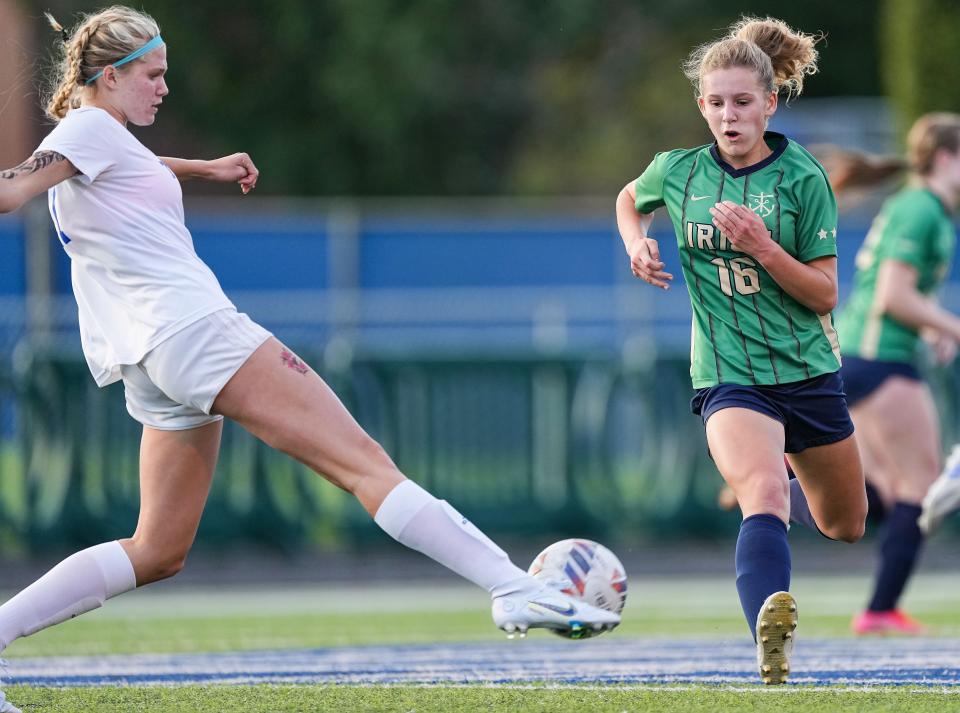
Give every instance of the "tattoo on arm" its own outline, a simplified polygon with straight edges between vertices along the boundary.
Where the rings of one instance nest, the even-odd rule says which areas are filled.
[[[53,164],[66,160],[64,156],[54,151],[38,151],[25,161],[14,168],[2,171],[0,171],[0,179],[12,179],[20,175],[34,173]]]
[[[309,371],[309,367],[295,355],[284,347],[281,354],[281,359],[285,366],[301,374],[305,374]]]

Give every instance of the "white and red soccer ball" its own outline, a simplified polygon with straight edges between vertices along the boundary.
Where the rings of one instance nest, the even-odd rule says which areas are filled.
[[[568,595],[600,608],[619,614],[624,609],[627,589],[627,577],[622,563],[609,549],[593,541],[584,539],[567,539],[551,544],[535,557],[528,570],[529,574],[558,588]]]

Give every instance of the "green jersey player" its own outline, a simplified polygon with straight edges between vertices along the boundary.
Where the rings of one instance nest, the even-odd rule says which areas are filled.
[[[821,166],[798,144],[770,131],[761,139],[767,156],[756,164],[737,169],[727,163],[716,144],[658,154],[642,176],[633,184],[635,209],[644,215],[665,206],[676,231],[684,276],[689,287],[693,314],[691,374],[695,389],[722,384],[764,385],[790,383],[839,370],[839,346],[829,313],[820,315],[784,290],[757,259],[735,246],[729,237],[714,225],[712,211],[720,201],[743,204],[759,217],[772,242],[801,263],[836,256],[836,206]]]
[[[686,69],[697,90],[697,102],[715,140],[713,145],[659,154],[641,176],[624,188],[617,200],[618,223],[635,277],[666,290],[673,275],[665,271],[657,242],[647,235],[655,210],[664,206],[672,222],[693,309],[691,374],[696,393],[691,406],[704,422],[711,456],[738,500],[744,515],[736,550],[737,587],[743,609],[757,643],[760,674],[765,683],[782,683],[788,674],[798,607],[790,593],[790,552],[786,536],[789,517],[812,522],[828,537],[854,542],[862,535],[866,510],[864,483],[852,425],[843,396],[838,342],[830,314],[837,301],[836,252],[836,205],[823,169],[803,148],[782,135],[765,131],[776,109],[779,90],[799,95],[805,75],[816,71],[815,38],[791,30],[782,21],[745,18],[733,26],[728,36],[693,52]],[[797,476],[798,488],[789,487],[784,458],[785,452]]]
[[[960,201],[960,115],[931,113],[918,119],[909,133],[907,163],[912,173],[908,185],[885,202],[857,255],[854,289],[839,319],[844,361],[842,372],[851,415],[859,433],[866,476],[881,497],[887,517],[879,545],[879,564],[868,608],[855,617],[851,626],[857,634],[922,633],[922,626],[898,608],[899,599],[918,560],[925,534],[960,503],[960,451],[938,480],[942,449],[938,418],[930,390],[917,370],[923,345],[921,331],[927,333],[941,361],[953,360],[960,334],[960,319],[938,305],[933,295],[946,274],[953,255],[956,237],[951,215]],[[835,160],[831,173],[838,190],[855,183],[869,183],[874,176],[884,177],[890,164],[848,155]]]

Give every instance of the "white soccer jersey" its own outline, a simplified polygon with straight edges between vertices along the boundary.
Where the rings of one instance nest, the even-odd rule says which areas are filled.
[[[78,305],[81,340],[86,360],[97,383],[102,386],[120,379],[120,365],[138,363],[153,347],[192,322],[220,309],[233,306],[210,269],[197,257],[190,234],[185,225],[180,183],[169,168],[108,113],[100,108],[88,107],[71,110],[37,148],[61,153],[81,173],[49,190],[49,207],[58,236],[71,259],[73,288]]]

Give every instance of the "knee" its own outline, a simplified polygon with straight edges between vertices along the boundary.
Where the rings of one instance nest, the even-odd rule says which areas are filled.
[[[170,556],[160,560],[156,564],[156,581],[160,580],[170,578],[182,571],[185,566],[186,560],[186,554]]]
[[[893,500],[913,504],[920,504],[928,491],[939,475],[939,462],[930,458],[919,461],[913,469],[903,472],[901,477],[895,483],[893,489]]]
[[[343,481],[348,490],[353,490],[361,481],[374,479],[385,473],[391,473],[397,469],[392,459],[381,444],[365,432],[361,431],[351,438],[345,456],[340,460],[341,472],[337,473],[338,479]]]
[[[378,470],[383,467],[396,468],[389,455],[380,443],[364,432],[358,439],[356,446],[358,452],[362,455],[363,459],[370,462],[374,470]]]
[[[856,543],[863,537],[865,529],[864,522],[859,522],[843,523],[822,528],[823,534],[832,539],[848,543]]]
[[[742,474],[735,481],[730,483],[736,495],[744,514],[765,513],[781,515],[789,512],[789,482],[778,473],[767,471],[755,471]]]
[[[864,502],[864,507],[859,510],[846,514],[841,518],[818,525],[822,533],[832,539],[848,543],[854,543],[860,540],[864,535],[867,510]]]
[[[139,556],[135,557],[133,561],[138,587],[172,577],[179,573],[185,566],[187,551],[178,549],[164,550],[147,547],[141,547],[138,552]]]

